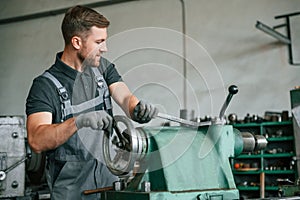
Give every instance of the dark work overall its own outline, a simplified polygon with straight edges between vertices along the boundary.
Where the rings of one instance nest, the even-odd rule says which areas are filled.
[[[100,194],[83,195],[83,191],[93,189],[112,186],[113,182],[117,180],[117,177],[111,174],[107,168],[103,160],[102,149],[102,139],[104,132],[101,130],[93,130],[90,128],[82,128],[75,133],[67,142],[60,146],[48,155],[48,163],[46,173],[47,177],[47,181],[51,191],[51,199],[58,200],[75,200],[79,199],[90,200],[100,199]],[[96,108],[102,109],[112,113],[112,106],[108,87],[98,68],[92,68],[97,84],[97,90],[99,95],[95,98],[77,105],[72,105],[66,89],[61,84],[53,75],[46,71],[42,76],[49,78],[55,85],[58,91],[60,97],[62,114],[62,121],[66,120],[69,115],[75,116],[81,113],[87,112]]]

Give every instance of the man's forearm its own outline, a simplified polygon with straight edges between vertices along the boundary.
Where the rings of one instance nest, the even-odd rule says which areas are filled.
[[[124,82],[116,82],[109,86],[110,92],[112,96],[115,101],[122,109],[126,114],[128,117],[132,118],[133,111],[135,106],[137,105],[139,101],[137,97],[132,94]]]
[[[54,149],[66,142],[76,131],[77,129],[75,122],[75,118],[71,118],[59,124],[41,124],[34,128],[28,128],[28,141],[33,151],[37,153],[41,153],[41,152],[49,150]]]
[[[133,95],[129,98],[128,107],[131,120],[133,117],[133,111],[136,105],[137,105],[139,101],[136,96]]]

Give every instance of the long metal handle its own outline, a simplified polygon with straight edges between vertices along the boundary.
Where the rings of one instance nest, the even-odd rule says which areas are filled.
[[[219,116],[220,119],[224,118],[225,111],[227,108],[234,94],[236,94],[238,91],[238,87],[234,85],[231,85],[228,90],[229,92],[229,93],[221,109]]]
[[[100,188],[88,190],[85,190],[83,191],[84,195],[90,195],[91,194],[104,192],[113,190],[113,187],[111,186],[108,187]]]
[[[2,181],[6,178],[6,174],[21,164],[26,161],[28,157],[25,157],[20,160],[13,164],[9,167],[4,170],[0,170],[0,181]]]
[[[19,165],[26,161],[27,159],[27,157],[25,157],[15,163],[11,165],[11,166],[4,170],[2,170],[6,173],[10,172],[11,170],[15,168]]]
[[[189,127],[193,127],[198,128],[200,126],[206,126],[211,125],[211,124],[210,120],[209,122],[196,122],[187,120],[177,117],[162,113],[158,113],[157,116],[158,117],[162,119],[165,119],[170,121],[177,122],[181,124]]]

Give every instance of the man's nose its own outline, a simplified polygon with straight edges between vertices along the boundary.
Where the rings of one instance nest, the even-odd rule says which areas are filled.
[[[104,40],[101,44],[100,42],[100,46],[99,50],[102,52],[107,52],[107,46],[105,41]]]

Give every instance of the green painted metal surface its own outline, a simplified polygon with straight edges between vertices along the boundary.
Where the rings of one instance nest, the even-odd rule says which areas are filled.
[[[124,191],[117,192],[115,191],[107,192],[103,194],[107,200],[140,199],[160,200],[167,199],[177,200],[182,199],[186,200],[191,199],[239,199],[239,194],[235,184],[229,161],[229,157],[233,157],[241,152],[243,148],[243,143],[238,131],[233,129],[230,125],[213,125],[208,127],[203,127],[199,130],[181,127],[148,127],[142,128],[148,138],[148,152],[146,157],[140,164],[140,170],[139,172]],[[151,192],[142,192],[141,185],[143,181],[151,182]]]
[[[157,192],[137,192],[121,191],[119,192],[111,191],[104,193],[103,194],[101,199],[118,200],[235,200],[239,199],[239,194],[237,189],[233,189],[231,190],[227,190],[205,191],[188,191],[179,193],[175,193],[163,191]]]

